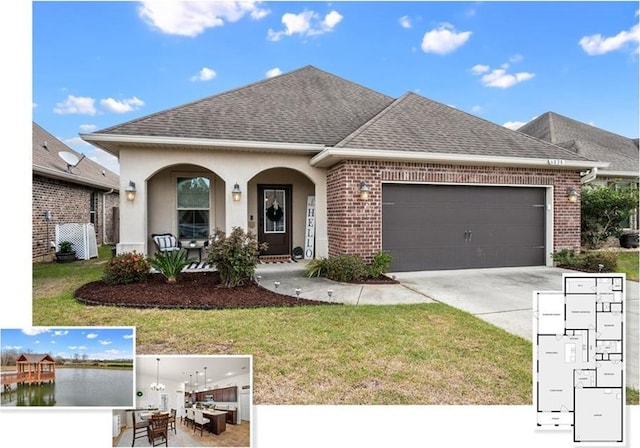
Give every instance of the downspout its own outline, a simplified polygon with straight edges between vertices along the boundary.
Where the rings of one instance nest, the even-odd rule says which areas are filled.
[[[581,176],[581,184],[583,185],[587,183],[592,182],[597,176],[598,169],[597,167],[593,167],[592,169],[586,172],[586,174]]]
[[[111,194],[115,191],[114,190],[113,188],[108,191],[104,193],[103,192],[102,216],[102,222],[103,244],[107,244],[106,237],[106,196]]]

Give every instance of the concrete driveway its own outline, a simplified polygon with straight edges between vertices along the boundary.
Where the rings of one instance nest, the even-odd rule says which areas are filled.
[[[411,272],[393,273],[398,281],[408,288],[439,301],[468,312],[513,334],[532,340],[533,291],[562,291],[562,273],[575,273],[575,271],[545,267],[527,267],[525,268],[507,268]],[[627,384],[639,390],[639,375],[639,283],[627,281],[626,310]]]

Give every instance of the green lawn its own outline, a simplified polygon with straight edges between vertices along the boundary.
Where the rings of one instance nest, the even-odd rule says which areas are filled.
[[[628,280],[639,281],[639,252],[635,252],[622,252],[618,253],[617,262],[617,272],[625,273]]]
[[[463,312],[442,304],[379,306],[325,306],[228,310],[169,310],[93,307],[80,304],[72,298],[72,291],[83,283],[100,278],[107,256],[101,251],[102,259],[78,262],[62,266],[53,264],[33,265],[33,325],[106,326],[137,326],[137,353],[142,354],[170,353],[179,354],[252,354],[254,358],[254,400],[256,404],[528,404],[532,402],[531,343]]]

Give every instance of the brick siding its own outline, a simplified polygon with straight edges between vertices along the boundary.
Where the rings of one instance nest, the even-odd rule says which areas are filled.
[[[55,225],[70,223],[90,223],[90,208],[91,192],[95,193],[95,219],[96,239],[98,245],[114,242],[118,236],[112,234],[114,209],[119,202],[117,193],[106,196],[106,220],[103,214],[104,190],[97,189],[37,175],[33,175],[32,188],[32,261],[49,261],[53,259],[55,250],[50,246],[50,241],[55,241]],[[45,211],[51,211],[52,215],[51,221],[47,222],[45,218]],[[106,222],[107,241],[103,241],[103,226]]]
[[[567,202],[566,189],[570,187],[580,191],[580,172],[532,168],[489,167],[446,165],[394,162],[356,161],[343,161],[330,168],[327,173],[327,219],[329,246],[329,256],[347,253],[357,253],[369,261],[374,254],[382,249],[382,182],[449,183],[496,185],[554,185],[554,250],[565,248],[580,250],[580,201],[573,203]],[[368,201],[360,199],[360,181],[365,181],[371,190]]]

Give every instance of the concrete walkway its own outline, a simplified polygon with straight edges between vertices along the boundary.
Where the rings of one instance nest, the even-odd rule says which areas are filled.
[[[562,273],[575,273],[575,271],[546,267],[506,268],[390,273],[401,283],[396,285],[363,285],[334,282],[323,278],[307,278],[303,275],[307,262],[301,261],[297,263],[258,265],[256,271],[260,284],[265,288],[296,297],[295,289],[300,288],[300,298],[356,305],[385,305],[441,302],[470,313],[513,334],[532,340],[533,292],[538,291],[562,291]],[[626,310],[627,384],[639,390],[639,294],[640,288],[638,282],[627,281]],[[279,282],[277,289],[274,282]]]
[[[296,297],[296,288],[300,289],[300,298],[355,305],[378,305],[401,304],[434,303],[433,299],[429,296],[400,284],[390,285],[364,285],[335,282],[324,278],[308,278],[303,275],[307,264],[306,260],[297,263],[267,264],[256,266],[256,277],[262,287],[276,292]],[[275,287],[275,282],[279,282],[279,286]],[[331,297],[327,292],[331,290]]]

